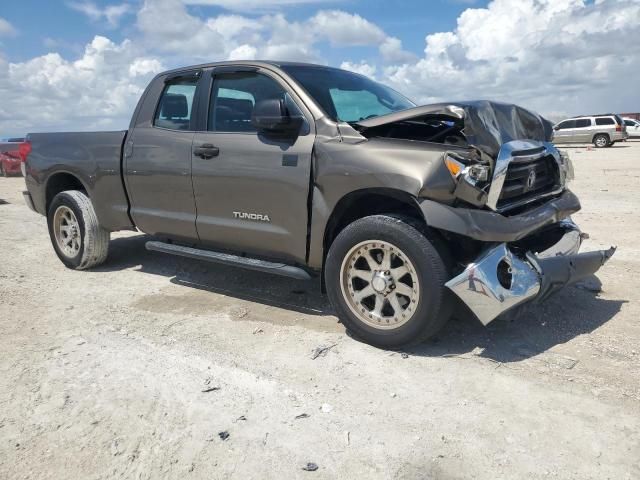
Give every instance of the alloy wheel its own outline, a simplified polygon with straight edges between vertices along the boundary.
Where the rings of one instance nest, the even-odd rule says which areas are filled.
[[[60,251],[69,258],[74,258],[80,250],[81,243],[80,226],[78,221],[73,211],[69,208],[65,206],[59,206],[55,212],[53,220],[53,226],[55,238]]]
[[[420,299],[420,285],[415,268],[405,253],[395,245],[384,241],[372,240],[363,242],[353,247],[344,258],[341,268],[341,289],[346,302],[353,313],[363,322],[373,328],[386,330],[398,328],[408,322],[414,315]]]

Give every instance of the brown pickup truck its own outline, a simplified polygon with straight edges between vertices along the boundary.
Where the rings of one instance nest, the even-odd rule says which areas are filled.
[[[65,265],[78,270],[93,267],[107,260],[110,231],[134,228],[151,235],[147,249],[304,279],[322,274],[323,284],[340,319],[355,336],[377,346],[395,348],[422,340],[434,334],[446,322],[456,304],[464,304],[485,324],[525,303],[542,301],[560,288],[596,272],[616,250],[577,253],[584,237],[569,216],[581,208],[577,197],[566,187],[573,174],[570,160],[550,143],[553,131],[549,121],[519,106],[483,101],[417,106],[394,90],[363,76],[329,67],[295,63],[246,61],[207,64],[165,72],[153,79],[136,106],[128,131],[30,134],[22,148],[26,178],[25,200],[34,210],[46,216],[54,250]]]

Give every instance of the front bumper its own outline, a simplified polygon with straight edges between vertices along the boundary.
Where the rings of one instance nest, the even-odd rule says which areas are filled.
[[[433,228],[461,235],[476,240],[486,242],[514,242],[526,237],[536,231],[560,221],[580,210],[580,201],[571,191],[567,190],[556,198],[547,201],[543,204],[516,215],[506,216],[496,212],[478,209],[463,208],[450,206],[430,200],[425,199],[420,201],[420,208],[428,225]]]
[[[531,301],[542,301],[561,288],[574,283],[596,272],[615,252],[615,247],[605,250],[578,254],[582,238],[579,229],[571,221],[564,222],[565,233],[553,246],[542,252],[520,252],[512,245],[503,243],[483,254],[475,261],[467,266],[465,270],[446,284],[474,313],[485,326],[500,315],[517,306]]]

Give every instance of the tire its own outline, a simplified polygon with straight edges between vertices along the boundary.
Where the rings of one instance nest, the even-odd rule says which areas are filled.
[[[385,215],[376,215],[359,219],[342,230],[331,245],[325,264],[325,281],[328,295],[341,321],[354,337],[377,347],[394,349],[420,343],[438,332],[451,315],[451,297],[444,284],[449,279],[445,261],[447,256],[437,239],[426,230],[408,218]]]
[[[50,237],[54,250],[64,265],[71,269],[82,270],[94,267],[103,263],[107,259],[110,233],[99,225],[95,211],[89,198],[84,192],[73,190],[58,193],[52,201],[48,211],[47,220]]]
[[[8,176],[8,174],[4,168],[4,167],[1,161],[0,164],[0,174],[2,174],[6,179]]]
[[[605,134],[596,134],[593,139],[593,143],[596,148],[603,148],[611,146],[609,137]]]

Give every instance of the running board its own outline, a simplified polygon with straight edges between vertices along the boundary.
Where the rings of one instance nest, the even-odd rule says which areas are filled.
[[[306,271],[300,268],[282,263],[275,263],[263,260],[238,256],[224,253],[182,246],[155,241],[148,241],[145,246],[147,250],[171,254],[184,257],[228,265],[294,278],[300,280],[311,280],[310,274]]]

